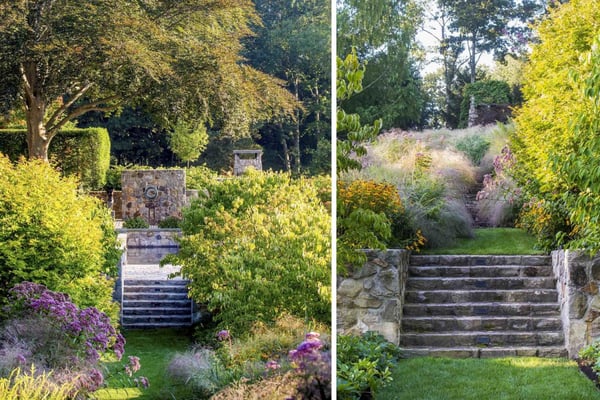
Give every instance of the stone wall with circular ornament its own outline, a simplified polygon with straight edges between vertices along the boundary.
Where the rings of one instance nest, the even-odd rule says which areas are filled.
[[[123,219],[141,217],[151,225],[155,225],[169,216],[181,218],[181,210],[187,204],[186,189],[186,178],[184,170],[135,170],[122,172],[122,186],[121,203]]]

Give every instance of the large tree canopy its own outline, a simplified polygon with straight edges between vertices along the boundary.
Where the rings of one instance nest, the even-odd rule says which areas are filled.
[[[112,111],[124,104],[144,106],[163,117],[162,123],[166,126],[176,120],[204,121],[218,127],[222,132],[234,136],[246,133],[251,123],[285,113],[292,113],[296,105],[294,98],[281,87],[281,82],[244,64],[240,56],[242,38],[251,35],[250,24],[260,22],[250,0],[92,0],[84,2],[71,0],[0,0],[0,99],[4,111],[21,105],[25,108],[28,133],[29,157],[47,159],[48,144],[63,125],[89,111]]]
[[[359,114],[364,121],[382,120],[384,128],[397,127],[407,128],[419,124],[423,99],[414,55],[416,31],[421,21],[422,10],[418,1],[412,0],[373,0],[368,2],[357,0],[341,0],[337,2],[338,30],[337,50],[340,55],[350,54],[355,48],[359,58],[368,64],[363,83],[365,89],[351,98],[341,102],[346,111]]]
[[[281,159],[279,163],[284,169],[299,172],[302,166],[307,166],[312,154],[312,171],[328,172],[331,165],[317,165],[318,161],[314,154],[319,147],[330,147],[330,97],[331,77],[330,0],[306,0],[302,1],[276,0],[255,0],[256,8],[263,22],[263,26],[256,29],[257,36],[252,39],[246,54],[250,63],[257,68],[285,81],[288,88],[303,105],[304,109],[297,109],[294,121],[290,119],[267,125],[260,129],[261,138],[260,143],[268,147],[278,147]]]

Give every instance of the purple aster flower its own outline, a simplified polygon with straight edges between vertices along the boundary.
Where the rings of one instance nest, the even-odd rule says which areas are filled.
[[[227,330],[222,330],[217,333],[217,339],[221,341],[227,340],[230,339],[230,332]]]

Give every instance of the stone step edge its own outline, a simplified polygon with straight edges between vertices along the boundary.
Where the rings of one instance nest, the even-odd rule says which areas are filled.
[[[407,320],[423,321],[428,320],[439,320],[448,321],[459,320],[463,321],[474,320],[488,320],[492,319],[505,320],[546,320],[550,319],[559,320],[561,319],[560,315],[552,316],[512,316],[508,315],[504,316],[503,315],[481,316],[458,316],[436,315],[432,315],[430,316],[403,316],[402,321]]]
[[[553,276],[553,267],[550,265],[537,266],[515,265],[471,265],[467,266],[453,265],[412,265],[408,267],[409,277],[421,277],[423,273],[430,271],[440,271],[449,275],[428,275],[424,277],[446,277],[473,276],[472,274],[477,273],[478,276],[503,277],[549,277]],[[503,273],[507,275],[489,275],[493,273]],[[531,274],[534,268],[536,275]],[[506,273],[511,271],[513,274]]]
[[[504,346],[494,347],[473,347],[475,346],[446,348],[440,347],[425,347],[413,346],[411,347],[401,347],[401,357],[405,358],[426,356],[431,357],[468,358],[495,358],[512,356],[535,357],[568,357],[568,353],[565,347],[557,346],[514,346],[508,347]]]
[[[522,331],[504,330],[500,331],[496,330],[488,331],[450,331],[428,332],[411,332],[401,333],[400,337],[413,336],[417,335],[422,337],[425,336],[446,337],[451,336],[460,336],[464,337],[475,336],[501,336],[514,335],[518,336],[529,335],[558,334],[556,333],[563,334],[562,329],[558,330]]]
[[[192,322],[188,323],[122,323],[120,327],[127,328],[150,329],[158,328],[175,327],[188,327],[192,326]]]
[[[544,307],[553,306],[559,306],[558,302],[494,302],[463,302],[461,303],[405,303],[404,306],[419,307],[427,306],[428,307],[447,307],[466,306],[466,307],[473,306],[481,307],[488,306],[497,306],[501,307],[512,306],[529,306],[527,305]]]
[[[467,293],[484,292],[493,293],[491,292],[506,293],[512,293],[516,292],[520,293],[541,291],[539,292],[553,292],[558,294],[557,289],[543,288],[545,289],[528,288],[530,289],[479,289],[475,290],[469,289],[432,289],[434,290],[426,289],[428,290],[420,289],[407,289],[405,293],[408,295],[410,293],[459,293],[463,292]],[[418,303],[405,303],[408,304],[420,304]],[[458,304],[465,304],[463,303],[455,303]]]
[[[410,255],[409,266],[421,266],[428,265],[433,266],[437,265],[446,266],[463,266],[506,265],[539,266],[549,265],[552,259],[551,256],[533,255]]]

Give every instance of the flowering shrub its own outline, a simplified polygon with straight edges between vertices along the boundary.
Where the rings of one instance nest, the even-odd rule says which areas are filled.
[[[328,349],[328,337],[312,332],[305,334],[306,326],[303,320],[288,315],[277,320],[274,325],[257,324],[249,334],[234,338],[228,330],[220,330],[216,335],[218,341],[216,350],[204,347],[196,348],[173,357],[168,368],[169,375],[174,381],[179,382],[189,388],[195,393],[200,393],[208,397],[218,392],[213,399],[232,399],[245,398],[251,392],[255,398],[284,398],[295,395],[300,399],[309,398],[320,399],[329,397],[306,397],[308,393],[330,393],[330,373],[331,365]],[[319,330],[328,328],[323,325],[316,325]],[[269,395],[264,397],[256,393]],[[293,352],[288,350],[293,347]]]
[[[514,180],[510,175],[510,171],[516,162],[509,146],[505,145],[500,155],[496,156],[493,163],[494,170],[493,174],[485,174],[483,182],[484,188],[477,193],[478,218],[485,224],[492,226],[509,226],[513,225],[523,202],[522,193]]]
[[[382,248],[388,246],[409,247],[417,251],[425,240],[422,235],[418,236],[412,225],[404,208],[396,187],[390,184],[358,179],[349,182],[338,180],[337,223],[337,230],[338,242],[344,244],[338,250],[338,273],[344,274],[348,266],[354,266],[361,265],[365,260],[364,255],[355,250],[367,248]]]
[[[297,395],[289,398],[287,400],[302,399],[308,399],[323,400],[331,398],[331,359],[330,352],[323,350],[323,344],[320,339],[320,334],[315,332],[310,332],[305,335],[305,340],[297,346],[297,348],[289,352],[288,358],[297,374],[302,378],[301,382],[296,389]]]
[[[96,391],[104,382],[104,378],[99,369],[99,361],[102,354],[113,353],[119,360],[123,354],[125,341],[122,335],[117,332],[106,315],[93,307],[81,309],[72,303],[68,295],[52,291],[40,284],[24,282],[17,285],[9,291],[9,305],[5,308],[8,318],[0,334],[0,351],[3,361],[3,369],[11,369],[24,364],[32,364],[41,370],[54,370],[53,378],[59,383],[69,382],[73,384],[74,391],[81,394]]]

